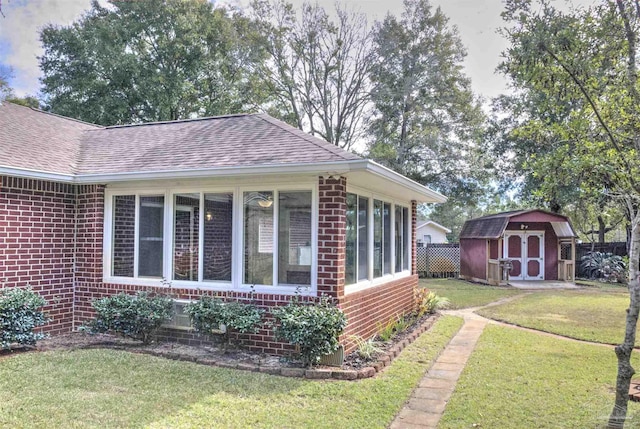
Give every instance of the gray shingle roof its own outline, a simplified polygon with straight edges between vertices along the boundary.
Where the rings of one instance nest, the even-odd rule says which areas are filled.
[[[100,128],[93,125],[47,113],[30,108],[9,103],[0,103],[0,166],[64,174],[74,174],[78,165],[80,144],[85,131]]]
[[[297,164],[359,160],[360,157],[263,114],[232,115],[190,120],[124,126],[100,127],[9,103],[1,103],[0,108],[0,166],[35,170],[64,174],[101,174],[208,169],[227,167]]]
[[[495,239],[502,236],[508,224],[512,218],[520,215],[538,212],[551,215],[567,223],[572,231],[567,217],[559,214],[547,212],[539,209],[531,209],[527,210],[518,210],[498,213],[468,220],[464,224],[459,236],[460,239]]]

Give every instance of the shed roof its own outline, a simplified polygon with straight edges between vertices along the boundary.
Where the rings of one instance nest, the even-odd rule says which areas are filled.
[[[556,235],[560,238],[567,238],[576,236],[568,217],[538,209],[531,209],[502,212],[477,218],[466,221],[460,234],[460,239],[496,239],[502,237],[509,222],[549,222],[552,226]]]

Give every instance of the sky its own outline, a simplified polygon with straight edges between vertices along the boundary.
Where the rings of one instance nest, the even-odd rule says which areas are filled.
[[[38,93],[40,72],[37,57],[43,53],[39,40],[38,31],[47,24],[68,25],[79,18],[82,12],[90,8],[90,0],[1,0],[4,18],[0,16],[0,69],[10,67],[13,71],[11,85],[18,96]],[[487,100],[507,91],[506,79],[494,72],[500,61],[500,53],[506,49],[506,42],[495,32],[502,23],[500,15],[503,7],[502,0],[432,0],[431,4],[440,7],[450,19],[450,23],[456,26],[468,53],[465,63],[466,73],[471,78],[474,91]],[[400,15],[402,8],[402,0],[346,0],[346,4],[367,13],[371,21],[383,18],[389,12]],[[335,0],[316,0],[328,10],[333,10]],[[225,0],[229,3],[247,4],[247,0]],[[304,0],[288,0],[296,6]]]

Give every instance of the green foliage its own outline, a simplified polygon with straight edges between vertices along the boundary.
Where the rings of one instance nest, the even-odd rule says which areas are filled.
[[[384,341],[388,341],[398,334],[406,330],[413,323],[413,319],[404,315],[399,314],[390,319],[385,323],[378,323],[377,326],[378,333],[377,335],[380,340]]]
[[[600,252],[590,252],[581,258],[581,262],[580,264],[582,272],[587,273],[590,279],[602,279],[609,282],[624,282],[627,266],[621,256]]]
[[[439,297],[436,293],[425,288],[417,287],[414,291],[414,298],[417,317],[421,317],[426,314],[431,314],[440,309],[446,309],[450,304],[449,299],[445,297]]]
[[[356,343],[357,347],[356,353],[363,359],[369,360],[375,357],[379,353],[383,350],[380,348],[375,340],[375,337],[366,340],[360,336],[356,335],[353,335],[348,338],[352,341]]]
[[[40,309],[48,303],[40,295],[34,292],[29,288],[12,288],[0,290],[0,348],[5,349],[11,349],[14,344],[25,345],[33,345],[39,340],[45,338],[45,334],[33,332],[34,328],[46,324],[49,320]]]
[[[264,94],[253,70],[263,55],[249,20],[231,9],[213,6],[212,2],[196,0],[156,0],[127,2],[111,0],[106,7],[94,0],[91,10],[70,26],[47,25],[41,32],[40,37],[45,53],[39,58],[44,92],[52,112],[104,125],[171,120],[252,111],[262,101]]]
[[[399,17],[389,14],[374,29],[374,62],[370,75],[374,108],[370,128],[369,156],[388,167],[421,183],[426,184],[444,193],[459,205],[474,206],[486,193],[488,179],[484,156],[477,149],[484,118],[480,103],[471,90],[470,81],[463,71],[463,61],[466,53],[456,28],[450,25],[448,19],[439,8],[433,8],[428,0],[405,0],[403,15]]]
[[[262,323],[262,317],[264,310],[260,309],[253,305],[235,301],[230,301],[226,302],[219,298],[204,296],[198,300],[185,305],[184,310],[189,316],[194,329],[200,334],[209,335],[214,331],[220,329],[220,325],[224,325],[229,329],[233,329],[241,333],[250,333],[257,332]]]
[[[150,342],[153,336],[163,323],[170,320],[174,303],[170,297],[163,295],[153,295],[146,292],[139,292],[135,295],[120,293],[92,301],[92,305],[96,313],[95,317],[88,325],[89,330],[95,333],[112,332],[141,341],[146,344]]]
[[[339,308],[332,304],[328,297],[322,296],[318,303],[303,303],[296,296],[286,306],[274,308],[271,312],[276,322],[275,331],[276,337],[299,347],[301,357],[304,364],[310,366],[317,363],[321,357],[337,350],[339,346],[338,338],[346,326],[347,322],[345,314]]]

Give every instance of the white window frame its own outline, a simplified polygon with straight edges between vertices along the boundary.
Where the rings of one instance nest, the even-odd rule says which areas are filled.
[[[366,280],[358,280],[358,275],[357,268],[355,275],[356,282],[351,284],[345,285],[345,294],[349,294],[373,287],[395,280],[407,277],[411,275],[411,268],[412,226],[411,219],[409,219],[409,238],[405,240],[405,247],[409,260],[408,269],[403,269],[399,272],[395,272],[396,265],[395,242],[395,209],[397,206],[408,209],[409,218],[412,215],[411,202],[399,200],[387,195],[373,192],[360,188],[347,185],[347,193],[368,198],[368,249],[367,253],[368,257],[368,275]],[[373,274],[374,246],[374,200],[378,200],[384,203],[391,203],[391,209],[390,217],[391,227],[391,248],[393,253],[391,260],[391,273],[374,278]],[[356,258],[356,268],[358,264],[357,256]]]
[[[254,291],[260,293],[291,295],[297,293],[312,296],[317,294],[318,244],[318,180],[287,184],[281,182],[236,186],[217,186],[197,184],[190,186],[170,186],[154,188],[121,187],[105,190],[103,237],[103,283],[141,286],[170,286],[179,288],[224,291],[248,291],[253,287]],[[306,191],[311,193],[312,254],[310,271],[311,285],[253,285],[244,283],[244,214],[243,199],[244,193],[254,191],[274,191],[274,215],[273,236],[274,247],[273,280],[277,283],[278,265],[278,203],[279,192],[296,191]],[[233,195],[232,252],[231,281],[207,281],[203,279],[204,263],[204,255],[201,250],[204,244],[204,234],[200,233],[198,241],[198,281],[173,280],[174,210],[176,194],[200,194],[199,232],[204,230],[204,193],[229,193]],[[138,277],[138,268],[139,204],[141,196],[164,196],[163,265],[163,278]],[[135,196],[135,206],[134,277],[112,276],[113,254],[113,244],[114,196]]]

